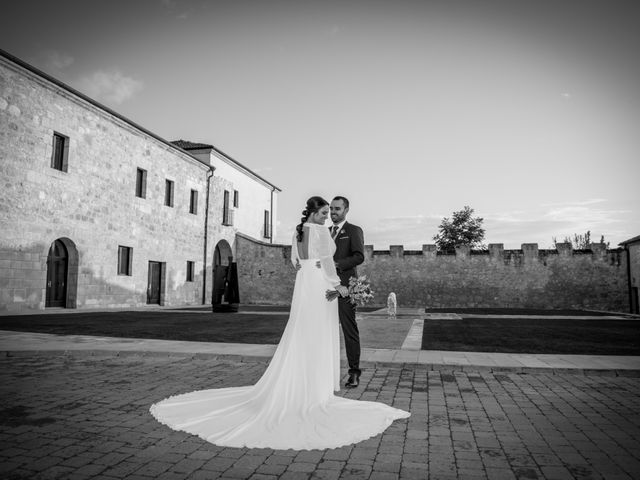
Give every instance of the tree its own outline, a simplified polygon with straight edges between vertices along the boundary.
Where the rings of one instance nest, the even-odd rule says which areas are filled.
[[[482,243],[486,231],[482,228],[483,218],[478,217],[472,218],[474,210],[466,205],[462,211],[453,212],[451,220],[445,217],[439,226],[439,233],[433,237],[439,250],[444,251],[453,251],[456,246],[467,245],[471,248],[479,248],[484,249],[485,247]]]
[[[574,234],[573,237],[569,237],[565,236],[563,243],[571,243],[574,250],[581,250],[590,248],[591,240],[591,234],[589,230],[584,234]],[[601,235],[600,244],[606,244],[606,247],[609,248],[609,242],[605,242],[604,235]],[[557,241],[556,237],[553,237],[554,248],[557,248]]]

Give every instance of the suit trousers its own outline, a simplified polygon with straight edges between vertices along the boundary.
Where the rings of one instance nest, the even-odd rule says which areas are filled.
[[[349,302],[348,298],[338,297],[339,320],[343,331],[346,352],[349,368],[349,374],[354,373],[360,375],[361,371],[359,367],[360,356],[361,350],[360,345],[359,332],[356,320],[356,306]]]

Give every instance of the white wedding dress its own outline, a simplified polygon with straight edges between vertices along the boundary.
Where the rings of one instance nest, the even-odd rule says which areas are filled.
[[[333,448],[356,443],[381,433],[396,419],[409,417],[409,413],[377,402],[352,400],[333,395],[340,389],[339,325],[337,300],[326,301],[325,292],[340,284],[333,261],[335,245],[326,227],[315,224],[304,224],[303,242],[299,244],[294,234],[292,245],[292,262],[300,261],[301,267],[297,272],[289,320],[276,351],[264,374],[255,385],[196,391],[171,397],[153,405],[149,411],[158,421],[174,429],[189,432],[219,446],[304,450]],[[321,268],[316,265],[320,260]]]

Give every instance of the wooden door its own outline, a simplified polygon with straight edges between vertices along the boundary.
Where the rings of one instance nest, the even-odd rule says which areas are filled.
[[[56,240],[51,246],[47,260],[47,273],[46,296],[45,307],[66,307],[66,295],[68,264],[68,257],[66,248],[60,240]]]
[[[148,280],[148,289],[147,304],[160,304],[161,290],[161,263],[157,262],[149,261]]]

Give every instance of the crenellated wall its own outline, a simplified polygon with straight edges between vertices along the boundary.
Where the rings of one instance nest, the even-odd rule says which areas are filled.
[[[621,249],[607,250],[603,244],[592,244],[590,249],[573,251],[570,243],[558,244],[558,249],[548,250],[539,249],[536,243],[526,243],[521,249],[505,250],[502,244],[490,244],[486,251],[472,251],[465,247],[458,248],[454,254],[440,254],[434,245],[423,245],[422,250],[406,250],[401,246],[391,246],[389,250],[374,250],[372,246],[365,246],[365,263],[359,267],[359,273],[367,275],[376,294],[374,305],[384,306],[389,292],[395,292],[400,306],[431,307],[491,307],[576,308],[615,311],[628,311],[626,257]],[[290,261],[290,246],[264,244],[239,236],[236,241],[241,303],[287,304],[291,298],[295,273]]]

